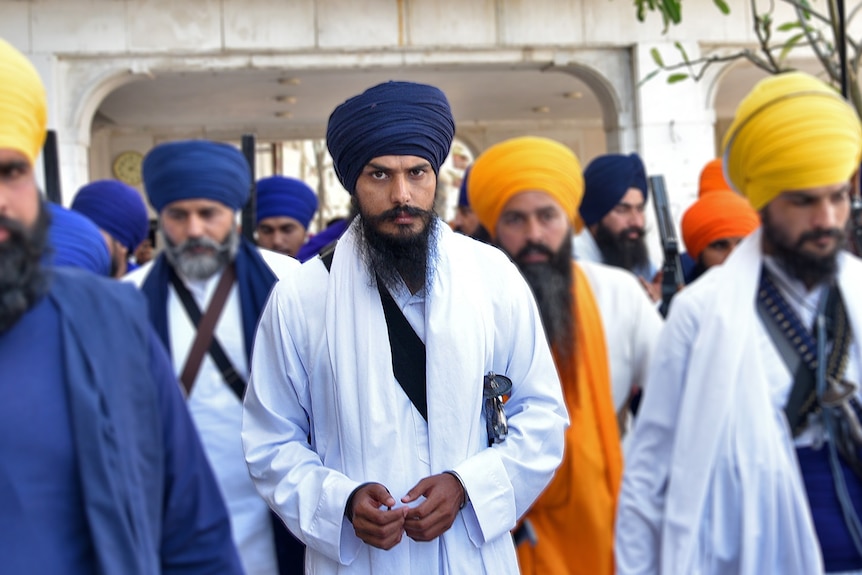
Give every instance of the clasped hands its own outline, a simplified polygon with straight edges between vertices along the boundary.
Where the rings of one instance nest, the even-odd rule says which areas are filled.
[[[397,502],[385,486],[379,483],[371,483],[361,486],[354,494],[347,514],[353,525],[356,535],[365,543],[384,550],[390,549],[400,542],[404,534],[416,541],[429,541],[439,536],[450,528],[465,500],[466,495],[459,480],[448,472],[423,478],[401,499],[402,506],[396,506]],[[417,503],[424,496],[424,501]]]

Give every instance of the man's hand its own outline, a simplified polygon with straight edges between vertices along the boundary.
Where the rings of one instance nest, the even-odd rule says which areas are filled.
[[[423,479],[402,498],[402,502],[406,504],[416,500],[421,496],[425,496],[425,501],[413,508],[404,507],[407,511],[404,527],[408,537],[416,541],[430,541],[439,536],[449,529],[453,523],[465,499],[466,495],[459,480],[449,473],[440,473]]]
[[[393,510],[381,509],[385,507],[390,509],[397,503],[386,488],[378,483],[370,483],[361,487],[354,493],[347,513],[353,525],[355,533],[361,540],[370,545],[385,550],[391,549],[400,542],[404,531],[406,513],[411,510],[405,507]]]
[[[648,282],[639,276],[637,276],[642,286],[646,291],[648,295],[653,302],[659,302],[662,298],[663,269],[656,273],[651,282]]]

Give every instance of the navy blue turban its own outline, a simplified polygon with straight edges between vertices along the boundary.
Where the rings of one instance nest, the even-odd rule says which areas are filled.
[[[647,182],[644,164],[639,156],[634,153],[629,155],[611,154],[600,156],[595,159],[589,164],[584,172],[585,191],[579,210],[585,225],[590,226],[598,222],[619,203],[629,188],[637,188],[642,192],[645,203],[648,199]]]
[[[48,203],[47,208],[51,215],[51,221],[48,233],[48,243],[52,249],[45,261],[46,265],[80,268],[106,277],[110,275],[111,263],[109,251],[105,239],[96,224],[80,213],[66,209],[54,203]]]
[[[318,206],[318,200],[313,190],[301,180],[294,178],[279,176],[273,176],[257,181],[256,211],[256,224],[264,219],[274,217],[289,217],[298,221],[306,230]]]
[[[192,199],[207,199],[217,201],[236,211],[241,210],[248,200],[252,181],[248,163],[238,149],[227,144],[204,140],[189,140],[161,144],[153,148],[145,157],[142,168],[143,181],[151,204],[159,213],[167,205],[176,201]]]
[[[84,215],[132,253],[147,236],[149,229],[149,218],[143,199],[136,189],[116,180],[99,180],[83,186],[76,195],[71,205],[71,209]]]
[[[420,157],[429,161],[436,175],[449,152],[455,129],[454,121],[447,98],[438,88],[423,84],[390,81],[373,87],[339,105],[330,116],[326,134],[327,146],[332,157],[336,174],[344,188],[353,195],[356,181],[366,165],[375,157],[390,155],[406,155]]]
[[[465,170],[460,185],[459,192],[458,207],[469,207],[469,199],[467,191],[467,181],[470,170],[472,166],[468,166]]]

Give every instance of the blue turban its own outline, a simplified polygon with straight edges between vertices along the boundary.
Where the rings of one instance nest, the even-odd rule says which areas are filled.
[[[458,207],[470,207],[469,200],[467,190],[467,180],[470,170],[472,166],[468,166],[465,170],[460,185],[459,192]]]
[[[335,172],[344,188],[353,195],[356,181],[366,165],[375,157],[390,155],[407,155],[420,157],[429,161],[436,175],[449,152],[455,129],[454,119],[446,96],[437,88],[423,84],[390,81],[373,87],[339,105],[330,116],[326,134],[327,146],[333,161]]]
[[[136,189],[116,180],[99,180],[83,186],[76,195],[70,208],[84,215],[132,253],[147,236],[149,229],[149,218],[143,199]]]
[[[252,179],[247,161],[237,148],[227,144],[204,140],[189,140],[161,144],[153,148],[145,157],[142,167],[143,181],[151,204],[159,213],[167,205],[176,201],[192,199],[210,199],[221,203],[235,211],[241,210],[248,201]]]
[[[106,241],[96,224],[80,213],[66,209],[54,203],[49,203],[47,208],[51,215],[51,222],[49,228],[48,242],[52,251],[46,260],[45,265],[74,267],[86,270],[106,277],[110,275],[111,265],[111,259]]]
[[[318,206],[317,197],[312,189],[305,183],[299,179],[280,176],[273,176],[257,181],[256,211],[256,224],[263,219],[274,217],[289,217],[298,221],[306,230]]]
[[[629,188],[637,188],[642,192],[645,203],[648,199],[647,182],[644,164],[639,156],[634,153],[629,155],[611,154],[600,156],[593,160],[584,171],[585,191],[579,210],[585,225],[590,226],[598,222],[619,203]]]

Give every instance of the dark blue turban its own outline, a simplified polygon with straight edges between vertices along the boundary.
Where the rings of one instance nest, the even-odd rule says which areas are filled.
[[[349,99],[334,110],[329,119],[326,136],[327,146],[332,157],[336,174],[346,190],[353,195],[357,179],[366,165],[375,157],[390,155],[407,155],[420,157],[429,161],[436,175],[449,152],[455,129],[454,121],[448,101],[442,91],[432,86],[414,83],[390,81],[370,88],[361,94]]]
[[[143,181],[151,204],[159,213],[167,205],[176,201],[192,199],[210,199],[221,203],[235,211],[241,210],[248,200],[252,181],[248,163],[238,149],[227,144],[204,140],[189,140],[161,144],[153,148],[145,157],[142,168]]]
[[[593,160],[584,171],[585,191],[579,210],[585,225],[590,226],[598,222],[619,203],[629,188],[637,188],[642,192],[645,203],[648,199],[647,182],[644,164],[639,156],[634,153],[629,155],[611,154],[600,156]]]
[[[105,239],[96,224],[80,213],[66,209],[54,203],[50,203],[46,206],[52,216],[48,234],[48,243],[52,249],[46,260],[46,265],[71,267],[83,269],[104,276],[110,276],[111,264],[110,254]]]
[[[469,200],[467,190],[467,180],[471,167],[472,166],[468,166],[465,170],[462,178],[459,191],[458,207],[469,207]]]
[[[318,206],[318,200],[313,190],[301,180],[294,178],[279,176],[273,176],[257,181],[256,213],[256,224],[263,219],[274,217],[289,217],[298,221],[306,230]]]
[[[79,190],[72,203],[71,208],[87,217],[100,228],[106,232],[127,249],[131,254],[148,235],[149,227],[149,218],[143,199],[136,189],[116,180],[99,180],[86,185]]]

